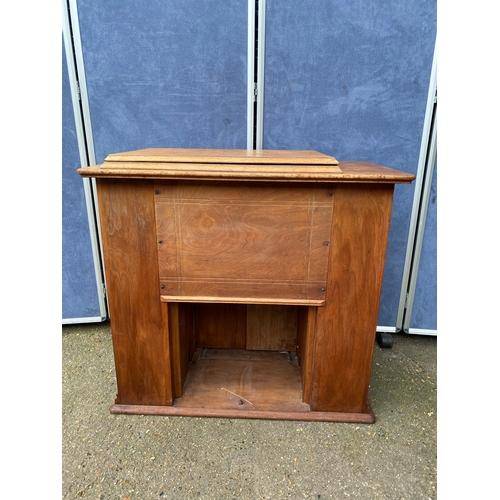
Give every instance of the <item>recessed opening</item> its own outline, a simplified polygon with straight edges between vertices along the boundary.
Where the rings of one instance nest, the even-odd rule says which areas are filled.
[[[201,304],[169,303],[171,348],[173,359],[175,395],[174,406],[180,408],[215,408],[231,411],[292,412],[310,412],[308,401],[310,379],[304,368],[310,351],[307,346],[309,318],[314,317],[316,308],[300,306],[224,304]]]
[[[211,407],[215,406],[220,409],[255,411],[309,411],[309,405],[302,402],[302,392],[300,372],[295,352],[259,351],[250,351],[242,349],[199,349],[190,364],[183,390],[183,395],[175,401],[175,406],[196,408]]]

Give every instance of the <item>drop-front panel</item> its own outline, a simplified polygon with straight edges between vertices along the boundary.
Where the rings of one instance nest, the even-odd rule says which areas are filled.
[[[310,299],[324,301],[325,295],[334,193],[333,186],[323,185],[318,186],[206,182],[156,181],[154,185],[160,288],[160,293],[167,301],[182,297],[245,298],[250,302],[254,299],[279,299],[283,302]]]

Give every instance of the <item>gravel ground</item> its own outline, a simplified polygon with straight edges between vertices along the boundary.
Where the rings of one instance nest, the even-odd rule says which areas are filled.
[[[373,425],[231,419],[111,415],[108,410],[116,395],[116,386],[110,328],[107,324],[64,325],[62,329],[62,499],[144,500],[149,499],[328,499],[435,499],[437,486],[437,405],[437,340],[434,336],[395,335],[392,349],[375,348],[370,393],[370,400],[377,420]]]

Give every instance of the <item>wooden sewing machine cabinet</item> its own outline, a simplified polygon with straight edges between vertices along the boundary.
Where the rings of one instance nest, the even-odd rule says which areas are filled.
[[[104,263],[117,382],[117,395],[111,413],[307,420],[373,423],[375,417],[367,401],[394,188],[395,183],[410,183],[415,176],[366,162],[338,162],[335,158],[313,151],[272,151],[170,149],[147,149],[109,155],[102,165],[78,169],[80,176],[96,178]]]

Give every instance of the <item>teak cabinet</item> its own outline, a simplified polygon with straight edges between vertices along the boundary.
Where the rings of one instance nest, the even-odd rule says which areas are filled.
[[[109,155],[102,165],[77,170],[81,176],[96,178],[105,269],[118,392],[110,412],[117,413],[335,421],[370,423],[375,420],[367,399],[394,188],[395,183],[410,183],[415,176],[366,162],[338,162],[335,158],[313,151],[280,151],[147,149]]]

